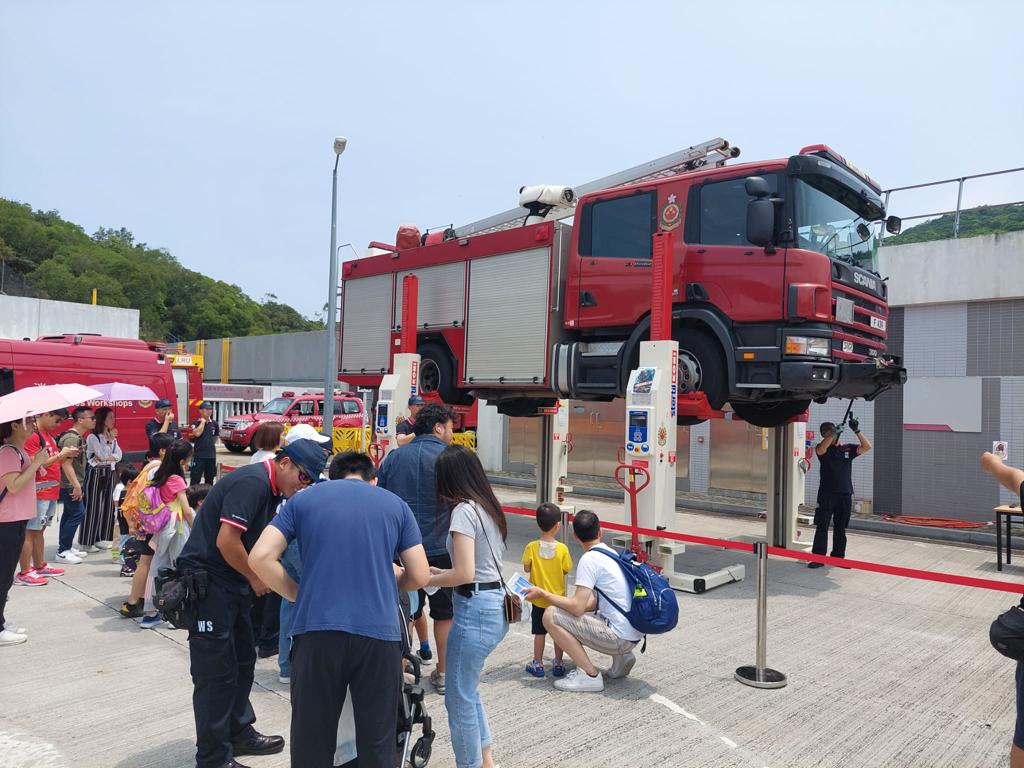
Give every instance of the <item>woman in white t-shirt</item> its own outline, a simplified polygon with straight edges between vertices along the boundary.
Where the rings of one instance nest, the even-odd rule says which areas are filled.
[[[431,587],[453,587],[454,614],[446,651],[446,682],[445,703],[457,765],[472,768],[495,768],[491,733],[478,689],[484,662],[508,631],[503,605],[504,595],[501,565],[507,534],[505,515],[489,484],[477,455],[462,447],[452,445],[440,454],[434,467],[438,500],[452,509],[447,546],[454,567],[446,570],[432,568]]]

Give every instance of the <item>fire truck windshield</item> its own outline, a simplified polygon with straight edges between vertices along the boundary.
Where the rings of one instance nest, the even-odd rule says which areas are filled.
[[[264,414],[275,415],[283,415],[293,400],[289,398],[275,398],[269,402],[259,411]]]
[[[795,180],[795,210],[799,248],[812,250],[877,272],[877,239],[873,222],[881,218],[884,211],[871,200],[863,198],[834,179],[823,176],[807,176]]]

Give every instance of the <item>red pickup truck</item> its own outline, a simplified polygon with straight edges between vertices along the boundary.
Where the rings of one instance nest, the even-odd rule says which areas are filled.
[[[226,419],[221,426],[221,441],[229,451],[240,453],[248,448],[254,452],[253,437],[259,425],[266,422],[279,422],[289,425],[308,423],[320,429],[322,422],[322,407],[323,395],[318,393],[303,393],[285,392],[269,402],[257,413],[235,415]],[[361,399],[349,392],[335,394],[334,415],[334,427],[360,427],[363,423],[363,405]]]

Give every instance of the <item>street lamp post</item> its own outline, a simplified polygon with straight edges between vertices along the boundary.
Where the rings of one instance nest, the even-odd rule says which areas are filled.
[[[322,431],[324,435],[333,439],[334,390],[337,379],[337,357],[338,353],[337,324],[338,260],[336,242],[337,220],[337,172],[339,160],[347,145],[347,138],[338,136],[334,140],[333,148],[336,155],[332,178],[332,196],[329,294],[327,310],[327,328],[326,332],[327,354],[324,388]]]

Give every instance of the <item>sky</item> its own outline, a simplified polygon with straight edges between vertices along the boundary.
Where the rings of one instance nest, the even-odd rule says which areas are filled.
[[[101,226],[128,229],[151,247],[165,247],[186,267],[240,286],[255,299],[270,293],[312,316],[327,300],[333,136],[349,138],[339,166],[339,243],[352,243],[361,254],[370,240],[392,241],[399,223],[415,223],[422,229],[464,224],[513,207],[522,184],[579,184],[718,136],[728,138],[748,161],[789,156],[808,144],[827,143],[888,188],[1024,165],[1023,4],[1016,2],[735,2],[721,5],[689,2],[387,2],[239,1],[153,3],[65,0],[5,0],[0,6],[0,196],[58,212],[91,233]],[[965,205],[1024,199],[1024,173],[966,185]],[[889,212],[907,216],[955,207],[953,186],[894,198]]]

